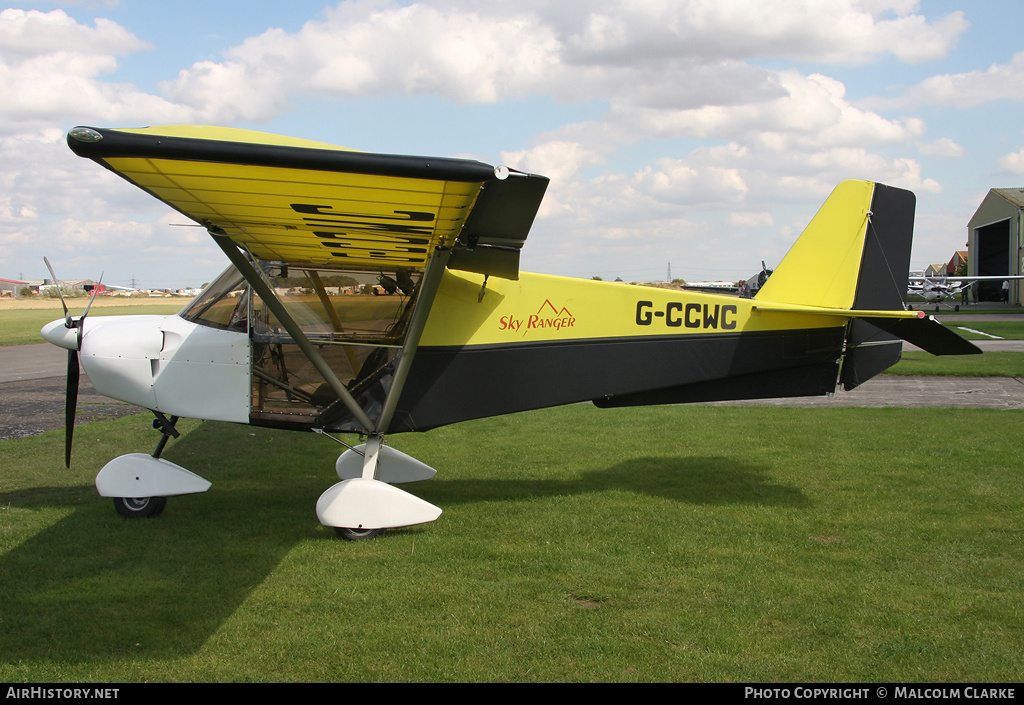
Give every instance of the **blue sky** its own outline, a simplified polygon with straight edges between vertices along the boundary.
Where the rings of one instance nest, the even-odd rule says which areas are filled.
[[[62,135],[75,124],[109,127],[187,123],[227,125],[314,139],[369,151],[470,157],[548,175],[553,182],[523,254],[523,269],[569,276],[656,280],[671,274],[691,280],[746,278],[765,262],[776,265],[835,184],[846,178],[870,179],[910,189],[919,196],[913,266],[947,261],[966,241],[966,224],[988,189],[1024,182],[1024,49],[1011,20],[1020,13],[1016,3],[894,0],[462,0],[313,2],[82,0],[9,4],[0,13],[0,277],[43,278],[45,254],[64,278],[96,277],[115,284],[195,287],[225,267],[224,257],[201,230],[172,226],[183,218],[68,150]]]

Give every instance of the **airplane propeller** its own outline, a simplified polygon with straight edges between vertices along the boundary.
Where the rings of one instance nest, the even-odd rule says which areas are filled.
[[[66,328],[71,329],[77,329],[77,342],[76,347],[68,350],[66,402],[65,403],[65,457],[66,467],[70,467],[70,461],[80,377],[79,359],[78,354],[81,349],[84,331],[84,322],[102,282],[102,273],[98,283],[93,289],[91,297],[82,315],[76,318],[72,317],[67,306],[60,288],[60,284],[48,259],[44,256],[44,261],[50,273],[56,287],[63,308]]]

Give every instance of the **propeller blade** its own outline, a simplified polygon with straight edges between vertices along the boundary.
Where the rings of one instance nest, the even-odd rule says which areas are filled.
[[[90,299],[83,313],[75,324],[78,328],[77,335],[78,350],[80,351],[82,347],[82,340],[84,332],[84,322],[95,299],[102,282],[103,273],[101,273],[101,277],[97,283],[93,288]]]
[[[66,467],[70,468],[70,462],[79,385],[80,374],[78,352],[74,350],[69,350],[68,354],[65,422],[65,455]]]
[[[84,311],[77,321],[72,319],[60,288],[60,284],[48,259],[44,256],[44,261],[57,288],[65,316],[65,327],[70,328],[77,328],[77,349],[68,352],[66,401],[65,406],[65,459],[66,467],[70,468],[70,463],[80,377],[79,357],[78,353],[81,349],[84,331],[84,321],[95,299],[102,281],[102,273],[99,281],[93,289],[89,302]]]
[[[48,269],[51,275],[51,277],[57,289],[58,295],[62,304],[65,316],[65,324],[67,328],[72,328],[73,326],[69,311],[62,294],[59,280],[58,280],[50,263],[46,257],[44,257],[44,262]]]
[[[83,313],[80,318],[80,322],[85,319],[92,305],[101,286],[104,273],[101,271],[101,276],[96,284],[93,288],[91,296],[89,301]]]

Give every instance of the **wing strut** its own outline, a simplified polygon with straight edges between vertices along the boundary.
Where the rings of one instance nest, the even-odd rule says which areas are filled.
[[[363,427],[367,433],[373,433],[375,425],[337,377],[331,368],[308,339],[272,290],[228,237],[211,229],[209,231],[214,240],[284,327],[297,345],[354,417]]]
[[[438,247],[429,261],[420,283],[418,295],[398,361],[393,381],[386,398],[375,431],[382,434],[387,430],[395,411],[400,394],[403,388],[438,288],[452,253],[451,249]]]

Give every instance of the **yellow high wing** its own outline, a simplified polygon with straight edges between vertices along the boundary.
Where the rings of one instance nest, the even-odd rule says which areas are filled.
[[[328,144],[230,128],[191,126],[169,126],[134,129],[75,128],[69,133],[68,144],[77,155],[93,159],[219,236],[224,235],[257,258],[330,267],[425,267],[436,247],[453,247],[485,190],[502,191],[509,172],[473,160],[374,154],[348,150]],[[518,273],[518,255],[548,179],[533,176],[526,227],[514,232],[478,232],[465,244],[516,250],[513,267]]]

